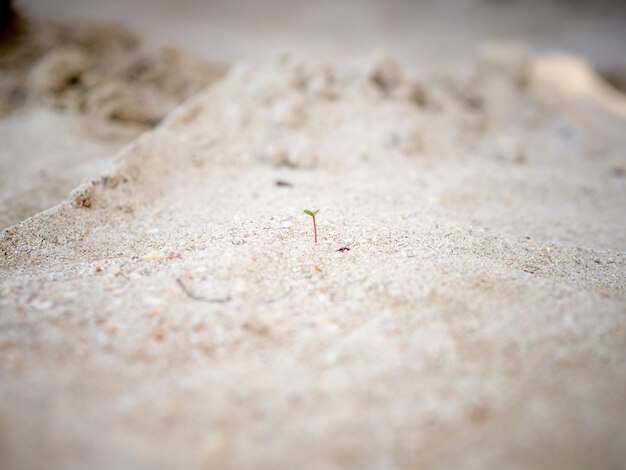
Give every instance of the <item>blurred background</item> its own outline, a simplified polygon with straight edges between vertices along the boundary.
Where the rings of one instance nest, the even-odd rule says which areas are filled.
[[[241,60],[264,60],[287,51],[317,60],[333,62],[355,62],[382,53],[395,57],[414,69],[435,73],[471,65],[483,49],[492,44],[535,53],[567,52],[583,60],[617,90],[626,90],[626,2],[602,0],[556,0],[537,2],[514,0],[384,0],[300,0],[239,1],[165,0],[14,0],[12,16],[9,1],[2,1],[5,20],[0,45],[0,229],[61,202],[81,181],[106,171],[114,155],[122,146],[159,121],[174,107],[224,75],[231,63]]]
[[[536,2],[517,0],[320,0],[220,1],[188,0],[20,0],[17,5],[37,17],[59,17],[114,21],[152,34],[179,45],[201,57],[214,60],[230,60],[267,57],[277,51],[296,50],[316,57],[344,59],[383,48],[407,60],[428,61],[429,65],[452,60],[463,60],[485,41],[521,41],[538,50],[563,49],[586,56],[599,68],[626,71],[626,2],[602,0],[552,0]]]

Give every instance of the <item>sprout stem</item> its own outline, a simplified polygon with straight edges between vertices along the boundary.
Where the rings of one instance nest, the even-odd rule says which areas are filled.
[[[313,220],[314,232],[314,240],[317,245],[318,236],[317,235],[316,219],[315,217],[319,210],[320,209],[313,211],[306,209],[304,211],[305,214],[310,216]]]

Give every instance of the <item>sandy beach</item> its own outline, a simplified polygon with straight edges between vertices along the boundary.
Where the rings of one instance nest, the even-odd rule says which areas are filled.
[[[175,18],[167,1],[153,7],[136,0],[124,12],[116,2],[89,8],[58,2],[24,4],[0,50],[0,379],[0,468],[415,469],[620,469],[626,461],[626,102],[620,76],[626,69],[620,24],[626,13],[610,1],[585,10],[548,2],[533,38],[534,15],[518,2],[471,2],[442,2],[440,7],[391,1],[387,9],[368,2],[346,32],[363,23],[373,25],[367,40],[341,39],[341,22],[332,17],[357,8],[351,1],[285,8],[277,17],[216,2],[211,20],[199,2],[185,2]],[[411,21],[424,26],[428,18],[450,30],[449,47],[411,41]],[[455,13],[449,23],[439,23],[456,5],[468,14],[469,26]],[[318,22],[330,25],[325,39],[311,39]],[[317,209],[318,243],[305,209]],[[587,40],[569,41],[573,23]],[[516,37],[504,38],[507,23]],[[98,23],[82,17],[91,10]]]

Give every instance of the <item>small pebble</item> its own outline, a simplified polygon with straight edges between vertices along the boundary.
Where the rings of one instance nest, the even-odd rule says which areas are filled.
[[[154,337],[155,341],[161,342],[164,340],[165,336],[165,335],[162,329],[158,328],[160,329],[155,330],[153,337]]]
[[[47,300],[42,300],[36,299],[31,302],[31,304],[35,309],[43,311],[48,309],[52,306],[52,302]]]
[[[162,253],[155,251],[142,256],[140,259],[143,260],[160,261],[164,259],[164,257]]]
[[[109,320],[109,321],[106,322],[104,326],[104,330],[109,334],[113,334],[117,332],[119,330],[118,329],[117,325],[113,322]]]

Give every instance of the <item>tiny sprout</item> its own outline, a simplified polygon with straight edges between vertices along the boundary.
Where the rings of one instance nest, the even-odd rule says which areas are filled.
[[[304,213],[312,217],[313,221],[314,233],[314,240],[316,244],[317,242],[317,234],[316,221],[315,217],[319,210],[320,209],[313,211],[306,209],[308,210],[304,210]]]

